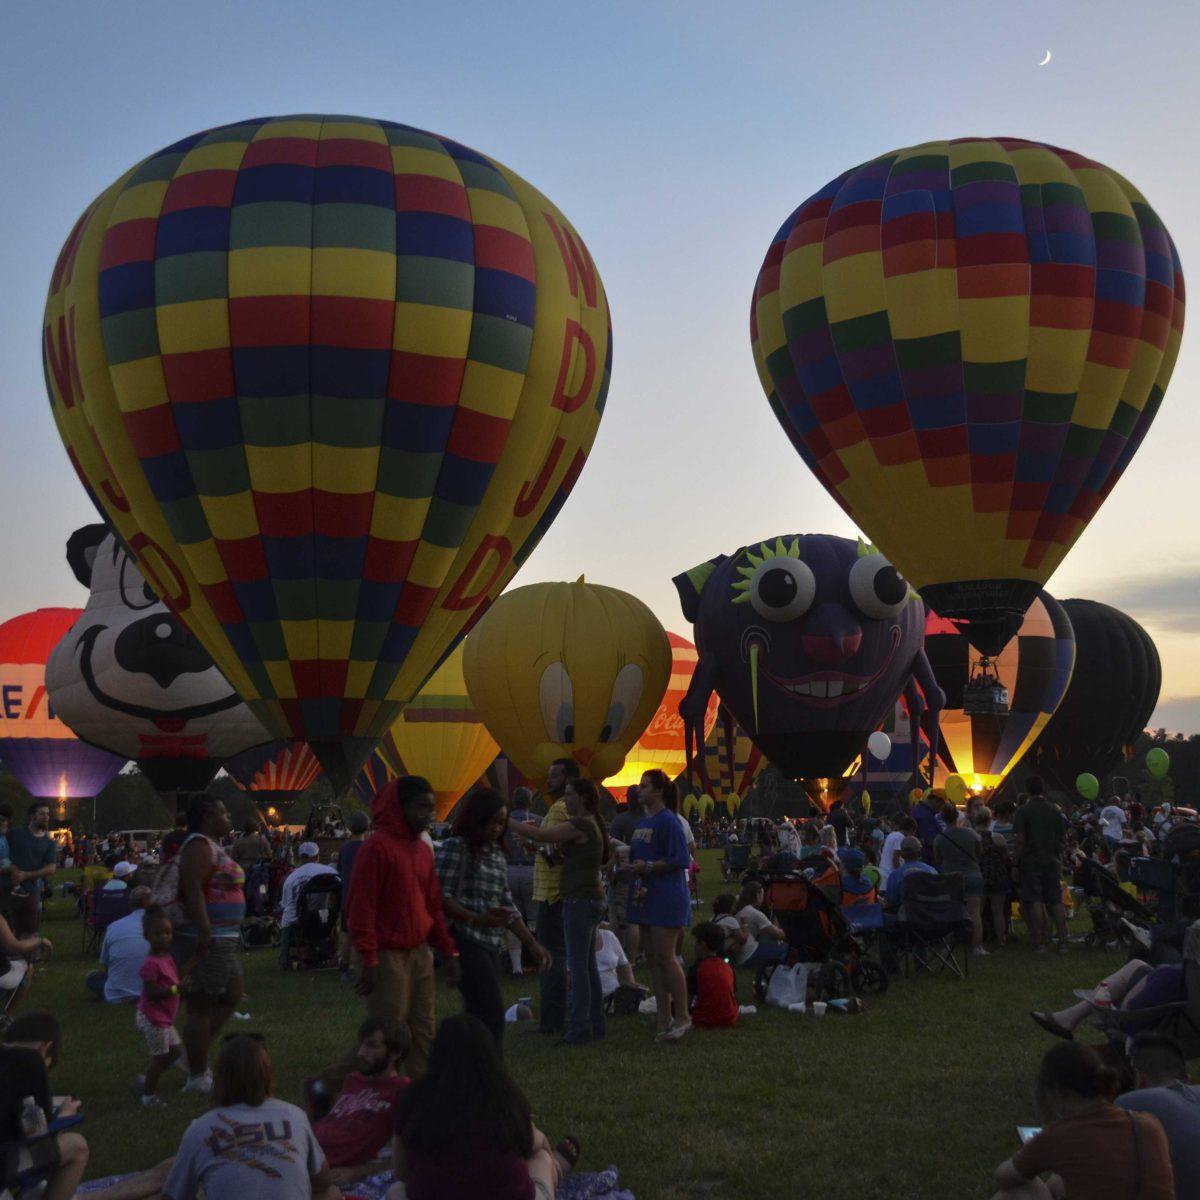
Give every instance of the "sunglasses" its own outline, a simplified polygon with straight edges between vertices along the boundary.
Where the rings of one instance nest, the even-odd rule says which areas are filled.
[[[223,1043],[227,1043],[240,1038],[246,1038],[260,1043],[264,1043],[266,1039],[266,1034],[259,1032],[236,1032],[225,1034],[222,1039]]]

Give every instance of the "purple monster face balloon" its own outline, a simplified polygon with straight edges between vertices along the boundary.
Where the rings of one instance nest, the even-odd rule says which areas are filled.
[[[700,660],[681,710],[685,717],[715,689],[738,721],[771,762],[792,778],[840,776],[892,709],[923,651],[924,612],[922,603],[891,564],[867,545],[833,535],[787,536],[747,547],[728,558],[722,556],[675,578],[685,616],[692,621]]]

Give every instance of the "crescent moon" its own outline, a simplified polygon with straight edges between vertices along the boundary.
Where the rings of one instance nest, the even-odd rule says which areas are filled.
[[[1051,60],[1052,56],[1052,52],[1048,49],[1046,50],[1044,59],[1039,62],[1038,66],[1044,66],[1048,64]]]

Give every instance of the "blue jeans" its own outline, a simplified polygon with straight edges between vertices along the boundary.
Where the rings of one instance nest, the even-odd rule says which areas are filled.
[[[536,923],[536,939],[552,956],[553,963],[550,969],[539,974],[540,1015],[539,1029],[544,1032],[562,1032],[565,1023],[567,991],[563,912],[563,902],[559,900],[553,903],[543,901],[539,904]]]
[[[596,931],[603,914],[604,905],[601,899],[569,898],[562,902],[567,964],[570,975],[570,983],[565,1041],[579,1043],[603,1037],[606,1031],[603,996],[596,958],[595,943]]]

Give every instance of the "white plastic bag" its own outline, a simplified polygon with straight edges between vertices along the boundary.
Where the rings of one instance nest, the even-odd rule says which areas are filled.
[[[813,964],[802,962],[789,966],[778,966],[770,977],[766,997],[766,1004],[787,1009],[789,1005],[802,1003],[806,1001],[808,975]]]

